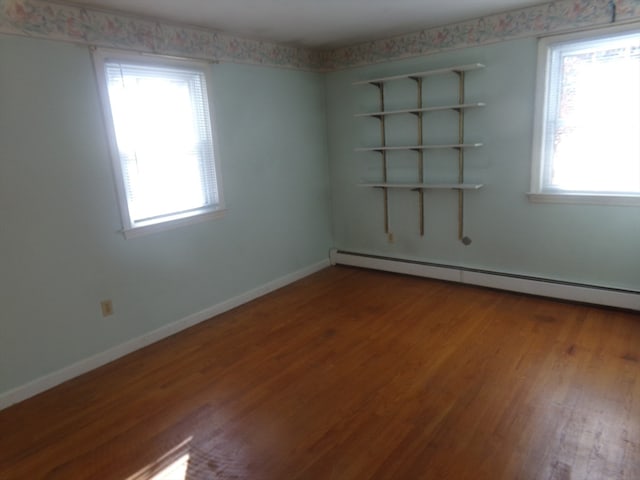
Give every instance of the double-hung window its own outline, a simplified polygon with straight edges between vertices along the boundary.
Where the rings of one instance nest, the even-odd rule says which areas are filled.
[[[187,60],[173,59],[102,49],[97,49],[94,53],[99,88],[102,96],[113,161],[124,234],[128,237],[220,215],[223,208],[208,95],[210,64]]]
[[[530,198],[535,201],[562,201],[596,203],[640,204],[640,27],[636,26],[545,38],[539,43],[538,80],[531,193]]]

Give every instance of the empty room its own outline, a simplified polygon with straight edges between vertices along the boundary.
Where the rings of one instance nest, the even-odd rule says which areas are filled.
[[[520,479],[527,480],[640,479],[640,2],[636,0],[467,0],[458,2],[357,0],[0,0],[0,480],[201,480]]]

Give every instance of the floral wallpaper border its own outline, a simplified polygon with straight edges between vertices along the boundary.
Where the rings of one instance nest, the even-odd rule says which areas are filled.
[[[432,54],[454,49],[485,45],[511,39],[563,32],[575,29],[611,23],[611,0],[557,0],[553,2],[399,36],[326,51],[300,48],[239,37],[216,31],[156,21],[120,13],[100,11],[44,0],[0,0],[0,33],[29,36],[106,47],[119,48],[221,61],[318,71],[330,71]],[[640,20],[640,0],[615,0],[617,22]]]
[[[309,70],[320,70],[320,54],[315,51],[262,41],[237,37],[216,31],[156,21],[126,14],[89,9],[71,5],[38,0],[0,0],[0,33],[14,34],[91,45],[213,60],[264,65]]]
[[[612,20],[611,0],[558,0],[549,3],[479,18],[464,22],[428,29],[413,33],[324,52],[321,63],[323,68],[329,71],[432,54],[449,50],[485,45],[511,39],[558,33],[594,26],[610,24]],[[640,21],[640,0],[616,0],[616,22]]]

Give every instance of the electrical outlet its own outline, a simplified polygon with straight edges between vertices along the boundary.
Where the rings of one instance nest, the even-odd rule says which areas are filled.
[[[112,315],[114,313],[113,310],[113,304],[111,300],[104,300],[100,302],[100,303],[102,314],[103,317],[107,317]]]

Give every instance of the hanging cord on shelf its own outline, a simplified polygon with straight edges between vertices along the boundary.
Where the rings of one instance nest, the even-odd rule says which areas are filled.
[[[608,5],[611,12],[611,23],[615,23],[616,21],[617,6],[615,0],[610,0]]]

